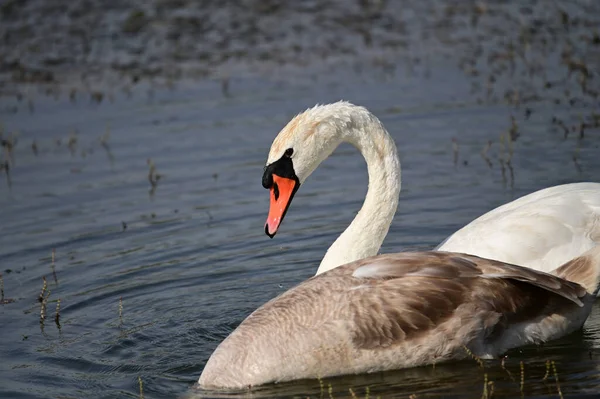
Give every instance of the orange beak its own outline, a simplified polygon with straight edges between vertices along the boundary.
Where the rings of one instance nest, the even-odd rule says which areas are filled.
[[[265,225],[265,232],[270,238],[274,237],[286,213],[298,186],[298,182],[293,179],[281,177],[275,174],[272,174],[273,183],[270,189],[270,207],[267,219]]]

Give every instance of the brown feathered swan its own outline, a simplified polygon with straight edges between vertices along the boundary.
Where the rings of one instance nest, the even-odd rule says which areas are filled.
[[[386,234],[396,209],[400,187],[400,166],[394,142],[376,117],[364,108],[342,102],[310,109],[293,119],[276,138],[272,146],[262,184],[271,191],[271,206],[265,229],[270,236],[275,234],[298,187],[342,141],[350,142],[361,150],[369,167],[369,188],[364,205],[350,226],[331,247],[322,262],[317,275],[265,304],[250,315],[212,354],[199,380],[200,386],[208,388],[241,388],[274,382],[404,368],[463,358],[470,352],[482,358],[495,357],[514,347],[556,339],[582,327],[589,314],[600,284],[600,247],[593,247],[549,274],[472,255],[444,252],[414,252],[365,257],[376,254]]]

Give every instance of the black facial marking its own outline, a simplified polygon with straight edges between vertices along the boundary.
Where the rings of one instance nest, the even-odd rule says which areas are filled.
[[[280,193],[278,185],[274,183],[273,174],[275,174],[280,177],[295,180],[295,185],[281,217],[280,224],[285,217],[294,196],[300,186],[299,180],[295,173],[291,156],[293,149],[288,149],[280,159],[265,167],[262,182],[263,187],[267,189],[273,188],[273,193],[276,202],[279,199]],[[270,235],[267,223],[265,226],[265,233],[272,239],[276,233]]]
[[[272,175],[275,174],[280,177],[287,178],[294,180],[299,184],[299,180],[296,175],[294,169],[292,159],[288,156],[284,154],[280,159],[276,161],[265,167],[263,176],[262,180],[262,184],[264,188],[269,189],[273,186],[273,179]]]

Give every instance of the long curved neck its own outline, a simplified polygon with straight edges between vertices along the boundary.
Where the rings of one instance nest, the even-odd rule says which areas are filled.
[[[400,164],[395,143],[378,119],[370,114],[362,119],[351,128],[342,132],[342,142],[349,142],[359,150],[365,159],[368,167],[369,182],[366,197],[362,207],[350,225],[329,248],[318,268],[317,275],[341,265],[370,256],[377,254],[386,236],[397,208],[401,185],[401,171]]]

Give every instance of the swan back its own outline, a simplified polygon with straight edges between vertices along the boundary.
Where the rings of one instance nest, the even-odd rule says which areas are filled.
[[[236,388],[295,379],[316,378],[344,374],[363,373],[416,366],[466,357],[468,353],[464,348],[481,357],[494,357],[516,346],[542,342],[559,337],[580,328],[589,314],[595,297],[579,284],[549,274],[468,255],[440,252],[402,253],[369,258],[341,266],[306,281],[265,304],[249,316],[217,349],[209,360],[199,381],[201,385]],[[598,279],[600,251],[591,255],[597,262],[582,262]]]
[[[600,183],[574,183],[552,187],[535,192],[503,205],[479,217],[453,234],[440,244],[437,250],[464,252],[487,258],[521,265],[548,272],[600,244]]]

